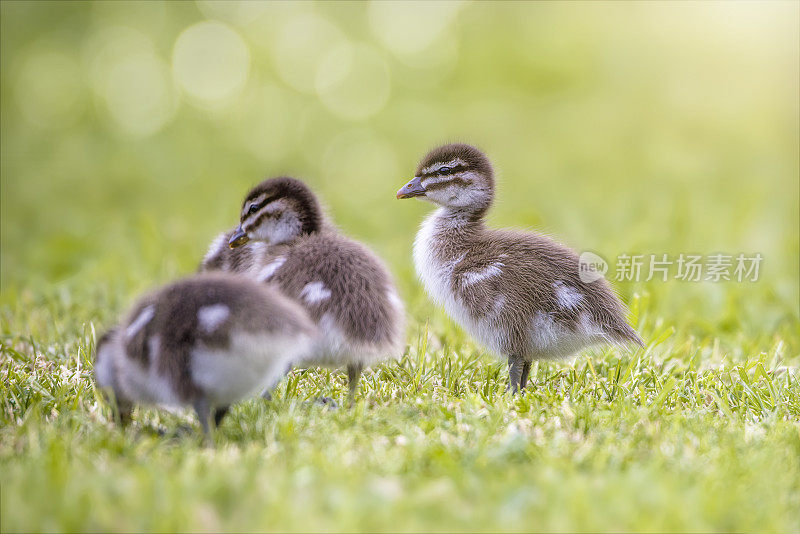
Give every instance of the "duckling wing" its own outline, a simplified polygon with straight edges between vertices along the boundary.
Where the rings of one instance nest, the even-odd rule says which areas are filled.
[[[377,258],[362,245],[338,236],[319,235],[310,237],[292,247],[285,257],[285,261],[270,281],[276,283],[290,296],[300,301],[317,323],[329,323],[341,330],[348,339],[369,344],[394,344],[398,335],[398,307],[392,302],[396,295],[388,272]]]
[[[484,236],[480,247],[473,247],[476,253],[472,254],[469,262],[463,262],[456,270],[464,297],[476,311],[493,312],[502,316],[509,327],[516,330],[525,329],[543,317],[571,331],[587,328],[613,341],[631,341],[641,344],[641,340],[625,319],[625,307],[606,281],[602,279],[587,283],[580,279],[578,254],[543,235],[530,232],[508,231],[493,231]]]

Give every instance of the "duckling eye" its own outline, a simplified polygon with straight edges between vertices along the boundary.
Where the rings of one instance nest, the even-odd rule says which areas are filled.
[[[247,214],[251,215],[255,213],[260,209],[263,207],[264,203],[259,203],[261,204],[252,204],[249,208]]]
[[[451,171],[452,173],[453,168],[448,166],[444,166],[446,167],[441,167],[438,172],[438,174],[445,175],[450,173]]]

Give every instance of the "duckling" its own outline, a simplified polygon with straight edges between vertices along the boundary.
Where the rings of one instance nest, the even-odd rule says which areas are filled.
[[[123,423],[128,422],[133,403],[151,403],[174,407],[188,405],[194,407],[207,439],[211,429],[221,422],[230,405],[275,384],[290,365],[303,358],[312,345],[316,330],[304,309],[274,288],[255,282],[245,276],[223,273],[212,273],[199,275],[170,284],[140,299],[120,325],[102,336],[97,344],[94,372],[98,386],[113,391]]]
[[[413,255],[416,271],[427,291],[466,331],[491,351],[507,357],[509,365],[509,389],[514,393],[526,386],[532,360],[567,356],[585,347],[601,342],[645,344],[626,320],[624,306],[604,279],[584,283],[579,276],[579,258],[575,252],[539,233],[487,228],[483,220],[494,198],[494,172],[489,160],[478,148],[465,144],[449,144],[434,149],[423,158],[413,178],[397,192],[397,199],[419,197],[440,207],[424,221],[414,243]]]
[[[378,360],[400,352],[404,329],[404,309],[388,270],[376,256],[363,245],[341,235],[326,218],[314,193],[302,181],[289,177],[278,177],[263,181],[252,189],[244,200],[238,228],[218,237],[201,265],[200,270],[220,269],[244,273],[260,281],[278,285],[285,293],[302,304],[318,327],[320,334],[306,364],[336,367],[343,365],[347,368],[350,402],[353,401],[362,369]]]

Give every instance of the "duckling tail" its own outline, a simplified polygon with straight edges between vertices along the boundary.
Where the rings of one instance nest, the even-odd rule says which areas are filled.
[[[613,329],[612,336],[616,342],[624,344],[630,342],[635,344],[642,348],[646,348],[646,344],[636,330],[627,323],[620,324]]]

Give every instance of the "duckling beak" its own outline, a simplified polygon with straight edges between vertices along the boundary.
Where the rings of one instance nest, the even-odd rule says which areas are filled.
[[[229,246],[231,249],[236,248],[248,242],[249,238],[240,225],[234,232],[232,236],[229,241]]]
[[[399,199],[411,198],[425,195],[425,190],[421,183],[421,177],[414,177],[414,178],[397,191],[396,198]]]

